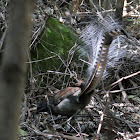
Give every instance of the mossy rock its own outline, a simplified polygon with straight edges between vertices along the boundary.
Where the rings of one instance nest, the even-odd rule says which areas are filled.
[[[61,23],[59,23],[56,19],[52,18],[49,18],[42,33],[40,37],[40,41],[39,41],[38,45],[31,50],[32,61],[35,61],[45,59],[44,61],[40,61],[39,63],[35,63],[38,65],[34,65],[34,70],[39,68],[40,70],[44,72],[47,70],[53,70],[58,69],[62,62],[60,59],[61,56],[62,60],[67,60],[69,50],[72,48],[78,38],[75,33],[74,33],[67,27]],[[46,58],[53,57],[51,56],[56,56],[50,59],[46,59]]]

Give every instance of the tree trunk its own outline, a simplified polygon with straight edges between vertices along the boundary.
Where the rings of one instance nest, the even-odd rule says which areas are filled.
[[[31,0],[10,0],[9,9],[9,14],[8,27],[5,50],[3,57],[1,73],[0,74],[0,140],[17,140],[18,132],[17,134],[19,120],[19,116],[21,103],[21,98],[23,93],[24,85],[24,80],[26,68],[25,64],[28,47],[30,39],[31,27],[31,18],[32,4]]]

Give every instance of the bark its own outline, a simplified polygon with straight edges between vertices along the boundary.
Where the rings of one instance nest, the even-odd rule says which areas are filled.
[[[2,65],[0,76],[0,140],[17,140],[18,131],[19,115],[20,114],[21,98],[23,93],[24,85],[24,79],[26,70],[26,66],[25,64],[28,47],[30,39],[31,27],[31,18],[32,4],[31,0],[10,0],[9,8],[9,12],[8,29],[6,39],[5,51],[3,56]]]

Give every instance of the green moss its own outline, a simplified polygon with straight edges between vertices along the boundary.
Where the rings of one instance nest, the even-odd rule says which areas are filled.
[[[52,70],[57,69],[60,65],[62,63],[58,56],[60,56],[63,60],[67,60],[68,53],[70,49],[75,43],[78,37],[67,27],[61,23],[59,23],[56,19],[52,18],[49,18],[47,22],[45,27],[40,37],[40,40],[38,44],[35,48],[31,50],[32,60],[38,60],[47,58],[52,56],[56,56],[51,59],[50,59],[43,61],[40,62],[36,65],[34,65],[35,70],[37,67],[43,71],[45,72],[47,69]]]

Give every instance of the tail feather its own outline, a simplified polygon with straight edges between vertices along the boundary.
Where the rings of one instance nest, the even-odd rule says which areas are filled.
[[[82,89],[82,95],[83,93],[87,94],[93,90],[98,84],[101,78],[105,68],[107,59],[108,52],[110,45],[112,42],[114,37],[121,34],[125,34],[125,33],[117,20],[114,20],[112,17],[108,16],[107,16],[103,19],[98,19],[91,22],[91,24],[84,29],[82,34],[81,36],[82,40],[86,43],[86,47],[87,47],[90,53],[90,63],[89,67],[87,71],[87,77],[84,85]]]

